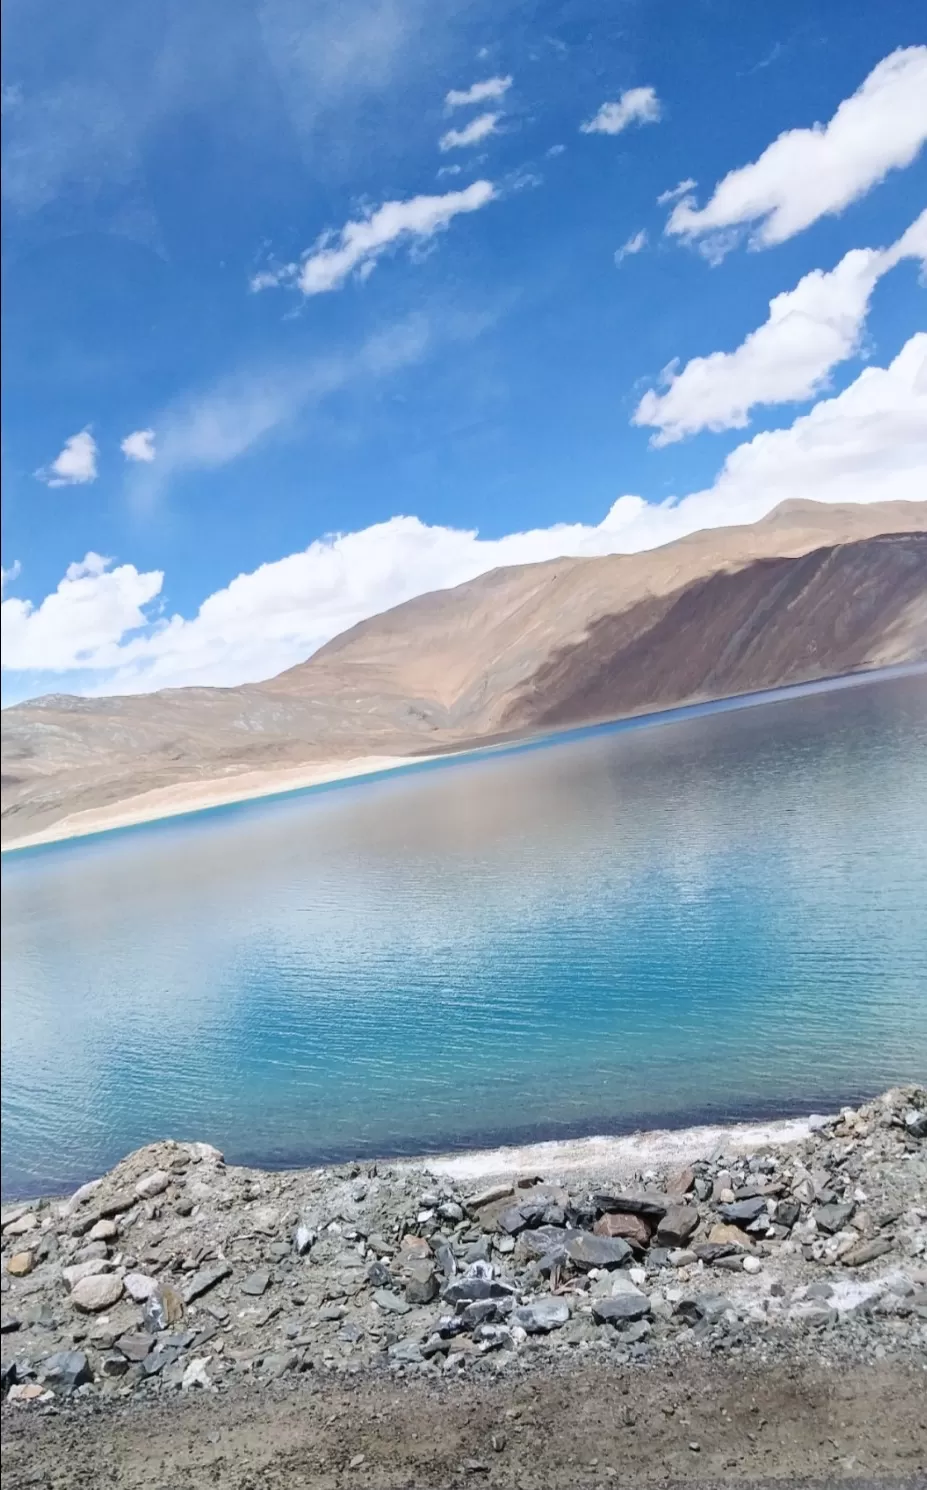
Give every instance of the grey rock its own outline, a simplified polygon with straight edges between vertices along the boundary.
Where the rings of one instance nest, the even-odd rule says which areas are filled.
[[[684,1247],[699,1224],[699,1214],[696,1207],[683,1204],[676,1204],[670,1206],[658,1224],[655,1240],[658,1245],[671,1248]]]
[[[730,1302],[725,1296],[711,1293],[705,1293],[685,1297],[675,1305],[675,1312],[678,1316],[691,1323],[703,1320],[713,1322],[721,1318],[726,1311],[731,1307]]]
[[[257,1270],[244,1279],[241,1284],[241,1293],[256,1297],[262,1296],[269,1286],[271,1281],[269,1272],[265,1270]]]
[[[297,1369],[299,1365],[299,1356],[295,1350],[283,1351],[285,1352],[270,1353],[263,1358],[261,1369],[264,1375],[272,1379],[278,1379],[288,1373]]]
[[[537,1300],[514,1309],[510,1321],[530,1334],[548,1333],[568,1323],[570,1316],[569,1306],[564,1300],[550,1297]]]
[[[93,1380],[93,1373],[86,1355],[83,1351],[62,1351],[49,1356],[41,1363],[38,1374],[41,1380],[64,1394],[72,1393],[80,1385]]]
[[[411,1263],[406,1271],[405,1288],[406,1299],[412,1304],[419,1305],[428,1303],[437,1297],[439,1289],[437,1276],[433,1267],[424,1260]]]
[[[171,1284],[160,1283],[156,1291],[146,1301],[143,1308],[143,1321],[147,1329],[156,1333],[165,1329],[171,1324],[179,1322],[184,1313],[184,1305],[182,1295]]]
[[[763,1214],[768,1214],[765,1198],[760,1197],[718,1205],[718,1212],[725,1220],[745,1228]]]
[[[909,1135],[919,1139],[927,1138],[927,1109],[920,1110],[912,1109],[906,1112],[904,1120],[905,1130]]]
[[[653,1191],[602,1193],[593,1195],[593,1203],[597,1211],[602,1212],[614,1211],[635,1214],[657,1221],[661,1220],[673,1203],[672,1197]]]
[[[818,1229],[832,1234],[842,1230],[851,1219],[856,1208],[853,1200],[844,1202],[834,1202],[820,1206],[814,1210],[813,1215]]]
[[[458,1279],[442,1289],[442,1297],[448,1303],[454,1305],[471,1303],[478,1300],[508,1297],[514,1292],[512,1286],[495,1279],[482,1277]]]
[[[0,1321],[0,1333],[5,1334],[16,1332],[21,1328],[22,1321],[18,1317],[10,1315],[3,1315]]]
[[[390,1360],[398,1364],[418,1364],[425,1358],[421,1344],[414,1340],[404,1340],[396,1343],[389,1347],[387,1352]]]
[[[226,1262],[206,1266],[196,1271],[184,1286],[182,1295],[184,1303],[188,1304],[200,1297],[219,1283],[231,1275],[232,1269]]]
[[[124,1377],[130,1369],[130,1362],[126,1357],[116,1354],[111,1354],[103,1357],[100,1363],[100,1374],[106,1379],[116,1379]]]
[[[158,1285],[155,1279],[147,1275],[136,1272],[131,1272],[125,1275],[124,1283],[126,1292],[134,1302],[143,1304],[156,1292]]]
[[[400,1315],[410,1312],[412,1306],[406,1299],[397,1294],[384,1289],[377,1289],[372,1296],[373,1300],[378,1306],[383,1311]]]
[[[140,1179],[135,1186],[135,1196],[146,1199],[154,1198],[166,1191],[171,1182],[171,1176],[164,1170],[157,1169]]]
[[[592,1315],[597,1324],[621,1324],[643,1319],[652,1312],[649,1298],[638,1292],[636,1296],[629,1292],[623,1292],[615,1296],[593,1300]]]
[[[630,1259],[633,1255],[631,1246],[623,1239],[596,1236],[590,1233],[581,1232],[573,1236],[566,1244],[567,1256],[574,1265],[582,1270],[619,1266]]]
[[[394,1281],[393,1276],[389,1268],[384,1262],[377,1260],[367,1269],[366,1280],[375,1288],[392,1288]]]
[[[144,1331],[120,1336],[115,1343],[115,1348],[129,1361],[138,1363],[145,1360],[155,1345],[155,1338]]]
[[[112,1264],[104,1258],[96,1257],[79,1262],[61,1269],[62,1277],[72,1290],[81,1280],[111,1272]]]

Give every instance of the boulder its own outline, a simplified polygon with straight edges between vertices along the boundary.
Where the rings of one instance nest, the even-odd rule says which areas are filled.
[[[856,1204],[852,1201],[834,1202],[817,1207],[812,1213],[818,1229],[827,1233],[832,1234],[842,1231],[853,1215]]]
[[[673,1202],[667,1195],[652,1191],[642,1192],[601,1192],[593,1195],[593,1203],[598,1212],[623,1212],[640,1215],[658,1222],[665,1214]]]
[[[725,1220],[741,1227],[745,1227],[754,1222],[762,1215],[768,1214],[766,1200],[760,1196],[749,1199],[720,1204],[718,1208],[718,1214]]]
[[[40,1379],[66,1395],[72,1392],[79,1386],[93,1380],[93,1373],[85,1353],[79,1350],[58,1352],[46,1358],[40,1365],[39,1371]]]
[[[115,1305],[124,1294],[123,1279],[110,1273],[84,1277],[74,1284],[71,1294],[71,1301],[80,1312],[89,1313],[97,1313]]]
[[[592,1306],[592,1315],[597,1324],[621,1324],[643,1319],[651,1313],[650,1299],[636,1288],[633,1292],[623,1291],[617,1295],[594,1300]]]
[[[166,1191],[171,1182],[171,1177],[165,1170],[157,1169],[138,1180],[135,1186],[135,1195],[144,1199],[151,1199]]]
[[[32,1251],[24,1251],[13,1254],[6,1263],[6,1272],[13,1277],[24,1277],[32,1272],[35,1264],[35,1259]]]

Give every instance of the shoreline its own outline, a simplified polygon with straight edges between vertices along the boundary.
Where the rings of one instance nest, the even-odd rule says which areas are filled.
[[[228,1458],[229,1475],[209,1482],[233,1490],[243,1455],[263,1484],[289,1486],[295,1461],[285,1452],[270,1479],[268,1448],[291,1413],[299,1424],[292,1448],[302,1455],[306,1432],[370,1403],[370,1425],[320,1445],[326,1490],[343,1485],[342,1472],[364,1470],[349,1482],[385,1490],[416,1481],[456,1490],[472,1472],[523,1490],[536,1446],[529,1404],[550,1392],[555,1443],[576,1417],[576,1394],[587,1381],[605,1418],[590,1419],[580,1461],[595,1469],[606,1441],[611,1462],[648,1464],[654,1435],[627,1435],[637,1413],[667,1430],[661,1469],[705,1465],[719,1483],[741,1486],[746,1441],[782,1412],[811,1418],[816,1443],[831,1413],[815,1382],[850,1383],[873,1430],[885,1414],[878,1373],[891,1373],[899,1467],[912,1467],[925,1449],[927,1424],[909,1405],[922,1398],[927,1334],[927,1088],[909,1085],[827,1116],[649,1132],[385,1164],[350,1164],[278,1174],[229,1164],[209,1143],[165,1141],[141,1148],[69,1197],[3,1206],[4,1439],[17,1466],[54,1461],[56,1433],[136,1434],[144,1462],[152,1427],[172,1442],[215,1442],[243,1423],[260,1425]],[[480,1438],[442,1437],[442,1423],[482,1400]],[[731,1436],[709,1385],[702,1414],[689,1388],[713,1377],[742,1426]],[[426,1413],[435,1409],[418,1463],[415,1433],[396,1435],[396,1412]],[[538,1481],[574,1489],[577,1460],[568,1454],[556,1475]],[[87,1451],[87,1490],[99,1479],[99,1459]],[[159,1472],[131,1483],[162,1490]],[[755,1467],[769,1469],[768,1448],[759,1443]],[[171,1483],[187,1483],[179,1459]]]
[[[514,739],[495,739],[445,750],[406,755],[359,756],[341,760],[242,772],[230,777],[182,782],[144,792],[111,804],[70,813],[45,829],[11,838],[0,846],[2,857],[82,839],[189,818],[241,805],[307,794],[319,788],[335,788],[454,762],[463,762],[554,746],[597,734],[658,726],[698,717],[865,685],[927,674],[927,663],[915,662],[865,670],[712,699],[708,699]]]

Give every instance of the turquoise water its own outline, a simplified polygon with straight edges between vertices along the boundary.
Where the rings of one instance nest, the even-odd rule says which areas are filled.
[[[67,1188],[156,1136],[197,1137],[219,1144],[229,1159],[281,1164],[819,1107],[927,1075],[927,677],[921,674],[726,710],[685,711],[657,725],[583,733],[560,743],[184,819],[14,856],[3,864],[3,1186],[7,1195]]]

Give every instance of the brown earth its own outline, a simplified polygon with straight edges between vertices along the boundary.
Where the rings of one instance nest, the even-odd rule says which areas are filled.
[[[226,785],[251,774],[380,757],[412,757],[685,703],[927,658],[927,503],[897,502],[838,507],[794,500],[754,525],[705,531],[645,553],[556,561],[497,570],[451,590],[425,595],[353,627],[296,667],[267,682],[228,689],[186,688],[140,696],[92,699],[53,695],[3,712],[3,834],[5,843],[47,829],[71,816],[184,783]],[[156,803],[144,817],[169,810]]]
[[[299,1490],[303,1487],[438,1490],[467,1485],[530,1490],[583,1490],[587,1487],[693,1487],[890,1487],[909,1490],[927,1483],[927,1403],[923,1370],[885,1362],[836,1371],[807,1365],[760,1369],[710,1360],[690,1369],[621,1369],[602,1364],[516,1379],[444,1384],[388,1381],[371,1375],[338,1385],[302,1378],[292,1384],[279,1383],[257,1400],[247,1387],[222,1397],[194,1397],[36,1419],[26,1412],[5,1414],[3,1450],[4,1489],[95,1490],[101,1485],[142,1490]]]

